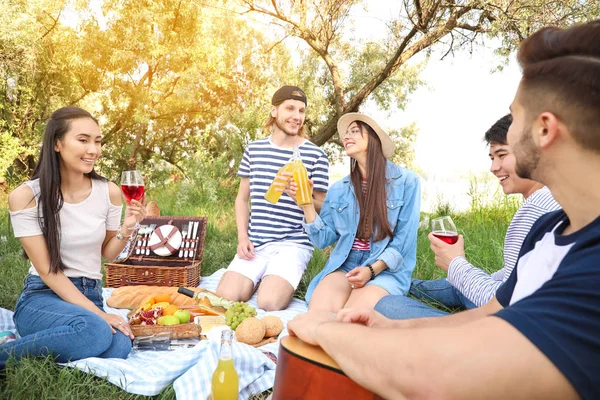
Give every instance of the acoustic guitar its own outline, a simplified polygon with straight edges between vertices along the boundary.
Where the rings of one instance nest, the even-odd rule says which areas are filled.
[[[330,357],[319,347],[310,345],[293,336],[287,336],[281,339],[274,386],[272,400],[293,400],[297,399],[310,400],[382,400],[380,397],[364,388],[346,376],[334,360]]]

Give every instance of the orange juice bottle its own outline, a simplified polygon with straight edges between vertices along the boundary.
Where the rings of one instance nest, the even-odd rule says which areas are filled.
[[[212,378],[211,399],[214,400],[237,400],[239,393],[239,377],[235,369],[232,353],[232,347],[231,343],[233,338],[233,330],[226,330],[222,332],[220,353],[217,367],[213,374]]]
[[[289,172],[292,173],[292,177],[298,186],[296,197],[298,205],[312,204],[312,195],[308,179],[308,173],[302,161],[300,152],[298,146],[294,146],[292,158],[278,171],[277,175],[280,175],[285,172]],[[276,204],[283,193],[275,190],[277,186],[273,185],[278,182],[286,185],[285,181],[274,179],[267,192],[265,195],[265,199],[271,203]]]
[[[284,184],[287,182],[280,180],[274,179],[264,197],[268,201],[273,204],[277,203],[283,193],[275,190],[277,186],[273,185],[277,182]],[[281,167],[277,173],[277,175],[281,175],[284,172],[292,172],[291,170],[292,164],[289,162],[282,167]]]
[[[297,202],[300,206],[308,204],[311,204],[313,200],[307,171],[300,157],[300,153],[298,147],[295,147],[294,150],[295,154],[297,151],[297,157],[294,161],[293,178],[297,186],[296,197]]]

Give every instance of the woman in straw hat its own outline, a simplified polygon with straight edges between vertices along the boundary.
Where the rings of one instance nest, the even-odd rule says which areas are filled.
[[[416,174],[389,161],[393,155],[395,147],[389,136],[371,117],[360,113],[347,113],[338,120],[337,129],[347,154],[351,159],[351,174],[330,186],[319,216],[312,204],[301,207],[305,215],[304,227],[312,243],[319,248],[324,248],[337,242],[325,267],[310,283],[306,296],[310,309],[324,309],[334,312],[346,307],[373,307],[383,297],[390,294],[403,295],[407,293],[410,286],[412,272],[416,262],[416,246],[420,207],[420,183]],[[290,180],[288,192],[293,199],[297,185]]]

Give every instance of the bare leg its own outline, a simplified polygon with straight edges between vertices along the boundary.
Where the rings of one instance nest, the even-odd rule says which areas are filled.
[[[258,289],[258,307],[267,311],[278,311],[287,307],[292,299],[294,293],[294,289],[288,281],[276,275],[268,275],[263,277]]]
[[[325,310],[336,313],[342,308],[343,308],[349,297],[352,290],[344,272],[340,271],[335,271],[324,278],[317,286],[310,301],[309,307],[309,311],[314,310]]]
[[[247,301],[252,295],[254,291],[254,286],[252,280],[234,271],[226,271],[224,274],[217,287],[217,295],[231,301]]]
[[[354,289],[350,295],[349,298],[343,308],[368,308],[373,309],[380,299],[389,294],[386,290],[380,287],[373,285],[369,285],[358,289]]]

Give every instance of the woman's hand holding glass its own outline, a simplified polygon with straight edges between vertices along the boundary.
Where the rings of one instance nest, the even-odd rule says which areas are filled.
[[[126,203],[125,217],[123,221],[123,226],[127,228],[129,231],[133,231],[139,227],[139,223],[146,217],[146,209],[143,203],[144,199],[139,200],[132,200]]]

